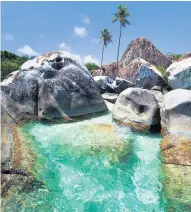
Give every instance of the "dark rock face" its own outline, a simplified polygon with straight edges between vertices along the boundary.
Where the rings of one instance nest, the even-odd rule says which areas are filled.
[[[130,43],[124,53],[121,59],[121,61],[123,65],[124,66],[128,65],[132,60],[137,58],[138,57],[139,57],[154,65],[161,66],[167,68],[172,62],[168,57],[160,52],[149,40],[145,38],[140,37]]]
[[[157,125],[160,123],[160,115],[159,106],[157,101],[154,95],[151,91],[145,89],[135,88],[128,88],[119,95],[116,102],[113,107],[112,116],[113,114],[113,119],[118,121],[123,124],[127,125],[133,128],[140,130],[148,130]]]
[[[108,110],[99,92],[93,79],[86,68],[70,54],[66,52],[51,52],[53,53],[48,53],[32,60],[27,61],[21,68],[21,70],[10,76],[1,83],[1,88],[21,110],[23,114],[28,114],[48,119],[57,118],[64,118],[68,119],[68,116],[76,116],[106,110]]]
[[[107,76],[95,76],[94,79],[98,88],[99,88],[101,94],[106,93],[115,93],[119,94],[124,90],[130,87],[134,87],[136,86],[135,84],[128,81],[124,79],[118,78],[118,77],[114,80],[111,78]]]

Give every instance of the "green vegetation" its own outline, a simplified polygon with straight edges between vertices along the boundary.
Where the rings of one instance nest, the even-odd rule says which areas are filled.
[[[102,69],[103,58],[104,48],[107,47],[108,44],[112,42],[111,38],[112,40],[112,36],[111,33],[107,30],[109,29],[103,29],[105,30],[101,31],[101,36],[99,37],[100,39],[103,43],[102,56],[101,63],[101,67]]]
[[[88,69],[91,74],[92,74],[92,71],[95,70],[99,69],[100,68],[97,64],[90,62],[89,62],[85,64],[86,68]]]
[[[162,75],[166,80],[167,75],[166,70],[166,68],[162,66],[155,66],[157,69]]]
[[[29,58],[30,57],[26,56],[21,57],[13,53],[6,51],[1,51],[1,80],[5,79],[10,73],[14,71],[19,70],[22,64],[29,59]]]
[[[118,45],[117,60],[117,68],[119,72],[118,60],[119,56],[120,42],[121,38],[122,28],[124,28],[128,25],[130,25],[130,23],[126,18],[130,16],[130,12],[129,14],[127,7],[122,5],[119,5],[117,12],[113,14],[114,16],[113,21],[112,19],[112,23],[117,22],[115,21],[119,21],[120,25],[120,31]]]
[[[169,56],[172,60],[176,61],[179,60],[182,55],[181,54],[177,54],[170,52],[166,55]]]

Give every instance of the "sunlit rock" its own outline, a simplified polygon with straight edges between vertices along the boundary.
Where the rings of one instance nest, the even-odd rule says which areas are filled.
[[[99,92],[93,79],[85,66],[72,55],[69,53],[60,51],[45,54],[34,59],[25,62],[19,71],[11,75],[1,83],[2,90],[22,109],[23,113],[37,116],[41,118],[45,118],[49,119],[58,118],[69,119],[70,116],[75,116],[107,110],[107,108]]]
[[[182,165],[191,165],[191,90],[178,89],[171,91],[164,96],[164,100],[161,109],[161,118],[162,132],[164,136],[161,146],[162,150],[163,162],[168,163]]]
[[[160,122],[160,117],[159,106],[157,101],[154,95],[151,91],[145,89],[135,88],[128,88],[120,94],[114,106],[112,111],[113,117],[114,120],[118,121],[123,124],[130,126],[137,129],[144,130],[148,130],[154,126],[158,125]]]
[[[181,60],[177,62],[175,62],[169,66],[167,70],[168,80],[169,83],[173,89],[183,88],[184,89],[191,89],[191,57],[188,57],[188,58]]]

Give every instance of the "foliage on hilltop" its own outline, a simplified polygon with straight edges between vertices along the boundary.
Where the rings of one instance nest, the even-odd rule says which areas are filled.
[[[15,54],[8,51],[1,51],[1,81],[7,77],[10,73],[14,71],[19,70],[22,64],[29,59],[31,59],[27,56],[19,56]]]

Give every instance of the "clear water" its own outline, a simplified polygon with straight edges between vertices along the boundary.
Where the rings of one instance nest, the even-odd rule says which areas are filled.
[[[110,113],[101,116],[72,123],[49,124],[33,122],[27,124],[20,129],[22,133],[27,139],[28,145],[36,155],[35,166],[33,170],[38,180],[43,181],[44,187],[27,193],[23,192],[17,193],[10,199],[6,203],[6,211],[23,212],[35,211],[58,212],[64,211],[69,212],[134,212],[158,212],[167,211],[168,203],[165,197],[162,184],[162,177],[160,157],[160,149],[159,144],[161,140],[160,135],[152,134],[139,134],[133,133],[126,128],[121,127],[112,122]]]

